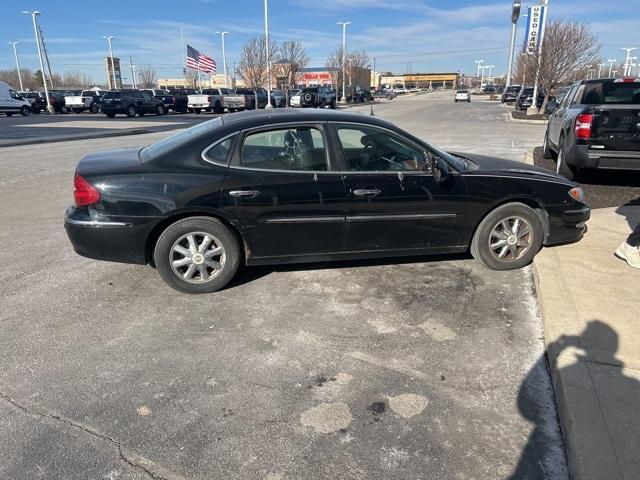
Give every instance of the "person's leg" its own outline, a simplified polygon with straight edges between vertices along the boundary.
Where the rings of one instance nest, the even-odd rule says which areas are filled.
[[[618,247],[615,252],[615,255],[624,260],[632,267],[640,269],[640,223],[633,232],[628,236],[627,240]]]

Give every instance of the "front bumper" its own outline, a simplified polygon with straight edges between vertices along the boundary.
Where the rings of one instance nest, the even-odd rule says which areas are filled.
[[[568,209],[566,207],[548,208],[547,210],[549,225],[548,234],[544,244],[546,246],[571,243],[579,241],[585,233],[587,228],[586,224],[590,217],[591,209],[586,205],[580,206],[577,202],[575,206]]]
[[[73,207],[69,207],[65,213],[64,222],[65,229],[74,250],[77,254],[93,259],[116,262],[142,264],[147,262],[145,247],[146,240],[156,219],[147,217],[135,217],[127,218],[102,216],[91,210]]]

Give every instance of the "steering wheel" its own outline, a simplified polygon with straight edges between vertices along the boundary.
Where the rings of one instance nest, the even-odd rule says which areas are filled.
[[[300,141],[296,135],[291,131],[287,131],[284,138],[284,153],[285,161],[293,166],[302,155],[302,149]]]

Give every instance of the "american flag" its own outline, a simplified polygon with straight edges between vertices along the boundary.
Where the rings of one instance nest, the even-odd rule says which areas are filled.
[[[188,68],[199,69],[202,73],[216,74],[216,62],[211,58],[201,53],[189,45],[187,45],[187,58],[186,65]]]

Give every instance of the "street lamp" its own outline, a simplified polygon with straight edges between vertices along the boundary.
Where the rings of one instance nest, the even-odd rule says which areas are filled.
[[[20,87],[20,91],[24,91],[21,75],[20,66],[16,46],[19,42],[15,41],[13,42],[8,42],[8,44],[13,46],[14,53],[16,64],[19,80]]]
[[[517,23],[519,19],[521,7],[521,0],[513,0],[511,22],[512,20],[512,26],[510,42],[509,56],[507,77],[506,86],[510,86],[511,82],[511,77],[512,73],[515,42]]]
[[[115,67],[113,54],[112,47],[112,41],[115,37],[111,36],[103,35],[102,39],[107,39],[109,48],[110,60],[111,60],[112,82],[112,89],[115,90],[117,89],[116,79],[115,72]]]
[[[631,48],[624,48],[624,47],[620,49],[627,51],[626,52],[626,56],[623,73],[623,77],[628,75],[628,70],[630,70],[628,66],[630,62],[630,53],[638,48],[635,47]]]
[[[603,64],[598,64],[598,78],[601,78],[602,70],[603,67],[606,66],[606,63],[601,63]]]
[[[475,63],[477,67],[477,71],[476,80],[480,77],[480,73],[481,65],[484,61],[485,60],[475,60],[474,63]]]
[[[37,25],[36,16],[40,15],[40,11],[22,11],[23,14],[31,15],[32,17],[33,24],[37,48],[39,59],[40,66],[40,70],[42,75],[47,105],[47,111],[52,114],[55,113],[53,106],[51,105],[45,74],[42,56],[40,38]]]
[[[339,103],[346,103],[346,27],[352,22],[344,22],[340,21],[342,22],[337,22],[337,25],[341,25],[343,31],[342,54],[343,81],[342,90],[342,97]]]
[[[135,70],[137,67],[137,65],[130,65],[131,71],[132,81],[133,89],[137,89],[137,84],[136,79]]]
[[[612,78],[612,67],[614,62],[618,62],[617,61],[616,59],[608,59],[607,62],[609,62],[609,73],[608,78]]]
[[[268,17],[268,0],[264,0],[264,8],[265,30],[266,53],[267,69],[268,80],[267,87],[267,104],[265,108],[273,108],[271,101],[271,74],[270,51],[269,40]]]
[[[581,69],[576,67],[577,68],[573,68],[574,74],[574,80],[573,78],[574,83],[576,82],[577,78],[577,72]]]
[[[228,88],[227,77],[227,66],[226,62],[225,41],[225,35],[229,33],[229,32],[224,31],[222,32],[214,32],[217,34],[221,35],[222,46],[223,62],[223,67],[225,82],[225,88]]]

